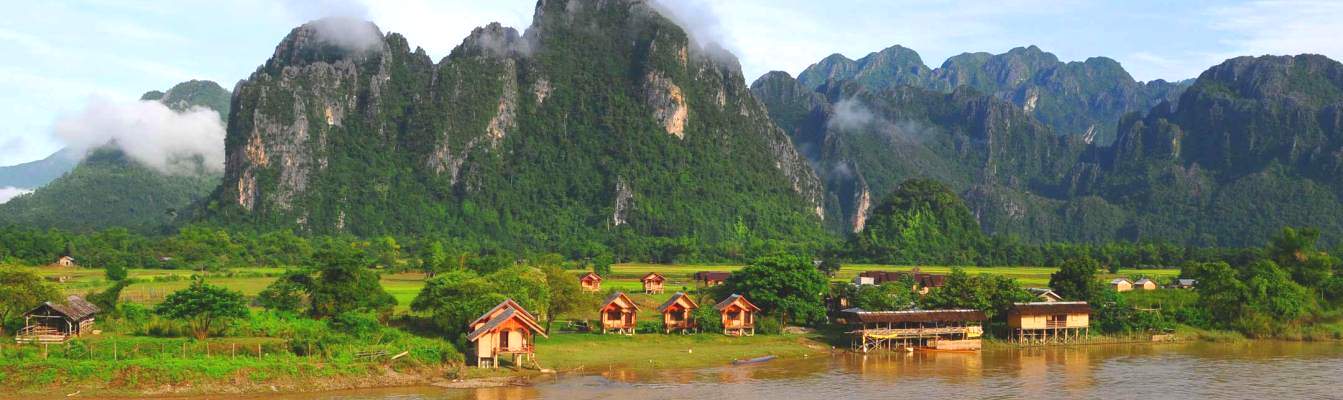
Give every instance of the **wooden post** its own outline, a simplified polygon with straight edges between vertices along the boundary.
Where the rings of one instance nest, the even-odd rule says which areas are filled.
[[[231,358],[236,358],[236,343],[231,343]]]
[[[114,361],[118,361],[119,358],[117,344],[114,340],[113,345],[113,349]]]

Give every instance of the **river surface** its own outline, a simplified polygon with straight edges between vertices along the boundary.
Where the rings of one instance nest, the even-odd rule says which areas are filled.
[[[608,370],[539,379],[533,386],[477,389],[404,388],[263,397],[270,400],[386,400],[645,399],[767,399],[771,400],[924,398],[937,399],[1014,398],[1055,399],[1173,399],[1196,398],[1239,399],[1343,399],[1343,343],[1248,342],[1229,344],[1210,343],[1110,345],[988,350],[977,353],[887,353],[872,355],[841,354],[739,367],[728,366],[694,370]]]

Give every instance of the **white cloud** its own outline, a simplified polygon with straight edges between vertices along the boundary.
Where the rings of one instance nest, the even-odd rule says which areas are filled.
[[[63,116],[55,122],[54,133],[79,153],[112,142],[134,159],[165,173],[189,173],[195,170],[191,157],[201,157],[206,168],[217,171],[222,170],[224,162],[224,128],[215,111],[204,108],[194,108],[185,112],[177,112],[156,101],[138,101],[120,102],[97,97],[90,100],[86,108],[79,113]]]
[[[15,197],[32,192],[33,190],[6,186],[8,187],[0,187],[0,205],[7,202]]]
[[[1238,5],[1213,8],[1208,15],[1212,28],[1230,35],[1221,41],[1229,47],[1219,55],[1224,58],[1241,55],[1293,55],[1303,53],[1322,54],[1338,60],[1343,56],[1343,12],[1343,2],[1307,0],[1303,1],[1255,1]]]

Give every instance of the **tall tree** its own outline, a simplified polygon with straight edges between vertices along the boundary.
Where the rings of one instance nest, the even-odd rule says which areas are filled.
[[[248,313],[245,299],[242,293],[217,286],[206,284],[202,277],[196,275],[191,286],[171,294],[154,309],[156,313],[166,318],[187,319],[196,338],[202,340],[208,337],[211,330],[218,321],[246,317]]]
[[[36,273],[9,267],[2,267],[0,271],[0,334],[4,334],[4,327],[10,319],[47,300],[56,300],[60,293],[57,289],[43,281]]]
[[[794,255],[781,255],[758,258],[741,270],[731,275],[725,284],[726,290],[743,295],[750,301],[760,307],[765,313],[779,316],[785,324],[790,320],[806,323],[814,323],[823,320],[825,313],[822,297],[827,290],[826,278],[812,263],[810,258]]]
[[[1051,275],[1049,284],[1051,289],[1064,298],[1079,300],[1090,300],[1100,288],[1100,284],[1096,279],[1096,273],[1099,266],[1097,262],[1089,257],[1070,258],[1062,264],[1059,270]]]

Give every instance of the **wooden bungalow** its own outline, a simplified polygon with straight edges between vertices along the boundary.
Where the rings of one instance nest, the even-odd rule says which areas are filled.
[[[664,333],[670,333],[674,331],[684,333],[692,332],[699,327],[693,317],[693,312],[700,306],[689,296],[683,292],[677,292],[671,296],[671,298],[658,307],[657,310],[663,317]]]
[[[510,298],[483,314],[469,325],[468,341],[476,343],[475,354],[478,367],[498,368],[499,355],[511,356],[514,365],[519,366],[526,360],[535,363],[533,335],[538,334],[547,338],[546,332],[537,322],[535,317]]]
[[[579,278],[581,287],[584,291],[591,292],[598,292],[600,289],[602,278],[594,272],[587,272]]]
[[[715,309],[720,313],[724,334],[735,336],[753,336],[755,332],[754,327],[756,316],[760,311],[758,307],[751,303],[744,297],[738,294],[732,294],[732,295],[715,305]]]
[[[66,255],[67,256],[62,256],[55,262],[54,266],[65,267],[76,267],[76,262],[74,258],[70,256]]]
[[[1109,286],[1114,290],[1118,292],[1124,292],[1133,290],[1133,283],[1125,278],[1117,278],[1110,281]]]
[[[843,311],[845,321],[857,328],[849,332],[853,337],[852,346],[856,351],[865,352],[882,349],[897,349],[910,350],[919,349],[973,351],[981,349],[982,324],[987,318],[983,311],[966,309],[887,311],[867,311],[855,308]]]
[[[645,294],[659,294],[663,293],[663,287],[666,280],[662,275],[655,272],[651,272],[640,278]]]
[[[1016,341],[1023,343],[1065,342],[1085,338],[1089,332],[1090,305],[1083,301],[1073,301],[1071,302],[1043,302],[1015,303],[1008,315],[1008,324]]]
[[[1133,283],[1133,290],[1155,290],[1159,288],[1159,285],[1153,280],[1149,278],[1143,278]]]
[[[1045,302],[1054,302],[1061,301],[1064,299],[1050,288],[1029,288],[1027,289],[1038,301]]]
[[[23,314],[25,321],[25,327],[20,330],[15,338],[17,343],[44,343],[63,342],[71,338],[92,332],[92,327],[95,320],[94,316],[101,311],[97,306],[76,295],[70,295],[62,302],[46,302]]]
[[[731,276],[731,272],[709,271],[701,271],[695,273],[693,278],[703,286],[715,286],[723,284]]]
[[[629,335],[634,334],[637,326],[637,317],[638,307],[633,300],[632,300],[622,292],[615,292],[603,302],[599,316],[603,333],[607,333],[613,331],[617,333]]]
[[[1195,288],[1197,284],[1197,280],[1193,279],[1176,279],[1170,288],[1179,289],[1191,289]]]

